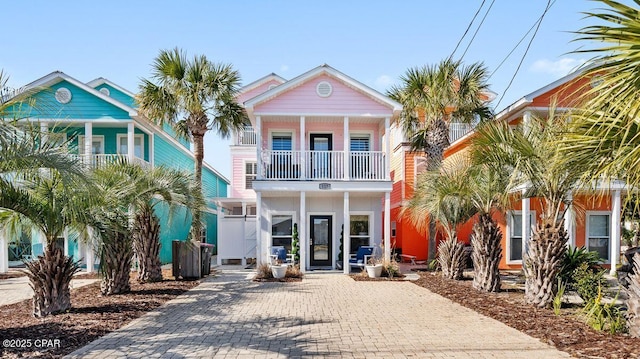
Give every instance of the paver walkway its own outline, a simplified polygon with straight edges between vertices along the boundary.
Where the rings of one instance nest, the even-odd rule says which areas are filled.
[[[95,341],[73,353],[68,357],[107,358],[123,357],[148,358],[218,357],[227,358],[284,358],[293,357],[402,358],[406,357],[427,358],[569,358],[568,354],[559,351],[535,339],[492,319],[487,318],[409,282],[356,282],[344,275],[331,273],[309,273],[301,283],[254,283],[249,280],[247,272],[238,271],[232,272],[224,271],[219,277],[211,279],[157,310],[102,338]]]
[[[30,286],[28,276],[4,279],[0,280],[0,306],[16,303],[26,299],[31,299],[34,293],[32,288]],[[71,279],[70,288],[75,288],[90,284],[97,281],[97,279]]]

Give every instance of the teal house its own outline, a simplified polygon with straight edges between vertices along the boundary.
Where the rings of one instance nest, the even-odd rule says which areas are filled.
[[[101,166],[117,158],[123,158],[150,167],[162,165],[189,171],[194,170],[194,157],[188,141],[176,137],[169,127],[162,128],[148,120],[138,113],[133,93],[101,77],[85,84],[62,72],[55,71],[25,86],[34,102],[16,110],[20,119],[41,126],[42,131],[59,133],[57,137],[70,141],[70,154],[93,166]],[[168,207],[155,209],[161,220],[161,262],[166,263],[171,262],[171,240],[186,240],[190,225],[190,219],[183,210],[169,216]],[[37,232],[19,238],[8,238],[4,240],[0,262],[6,268],[8,263],[42,253],[44,243]],[[208,164],[204,162],[202,178],[205,198],[226,197],[230,181]],[[77,259],[83,259],[88,268],[94,267],[94,255],[91,246],[80,242],[73,233],[66,233],[64,238],[60,238],[58,245],[63,246],[66,253]],[[211,203],[203,216],[204,226],[201,241],[217,245],[217,207]]]

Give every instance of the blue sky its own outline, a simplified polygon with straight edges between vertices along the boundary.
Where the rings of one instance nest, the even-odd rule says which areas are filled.
[[[410,67],[433,64],[450,55],[480,5],[482,0],[346,1],[329,0],[315,1],[125,1],[14,1],[3,3],[3,44],[0,59],[0,67],[10,76],[9,85],[17,88],[57,69],[85,82],[102,76],[136,93],[140,78],[149,76],[150,65],[160,49],[179,47],[191,54],[203,54],[215,62],[231,63],[241,74],[245,84],[272,72],[289,79],[324,63],[384,93]],[[523,54],[531,33],[490,79],[491,89],[499,95],[493,105],[505,94],[497,109],[502,109],[519,98],[561,77],[587,59],[588,55],[570,53],[585,44],[571,41],[576,37],[571,33],[591,23],[580,13],[601,6],[596,1],[556,0],[549,10],[513,84],[505,91]],[[462,60],[466,63],[481,61],[493,72],[521,38],[541,15],[547,4],[546,0],[496,0]],[[205,140],[205,160],[225,175],[230,175],[228,141],[209,134]],[[486,0],[483,9],[456,54],[456,59],[461,56],[491,2]]]

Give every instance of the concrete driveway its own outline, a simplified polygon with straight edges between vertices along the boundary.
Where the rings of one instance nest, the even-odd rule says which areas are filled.
[[[110,334],[72,353],[69,357],[106,358],[126,357],[165,358],[200,357],[243,358],[337,357],[356,358],[406,358],[569,358],[570,356],[499,322],[476,313],[409,282],[356,282],[340,273],[309,273],[301,283],[255,283],[250,280],[251,272],[224,270],[218,277],[207,279],[204,283],[153,312]]]

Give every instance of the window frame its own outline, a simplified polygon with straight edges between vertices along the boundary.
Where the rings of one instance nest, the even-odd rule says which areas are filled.
[[[506,260],[507,264],[522,264],[523,262],[522,258],[520,259],[511,259],[511,240],[515,238],[519,238],[522,243],[522,239],[523,241],[521,227],[520,229],[519,236],[512,235],[512,231],[515,227],[512,222],[512,218],[516,215],[522,217],[522,210],[514,210],[506,212],[506,226]],[[536,211],[531,209],[530,214],[530,232],[530,239],[533,232],[536,224],[537,218]],[[523,252],[527,247],[523,248]]]
[[[607,258],[601,258],[605,261],[601,262],[604,264],[610,264],[611,260],[612,231],[612,223],[611,225],[612,211],[586,211],[585,216],[585,246],[589,252],[591,250],[589,244],[589,238],[598,238],[602,239],[606,237],[596,237],[598,236],[591,237],[589,234],[590,222],[590,216],[599,216],[606,215],[608,218],[608,231],[607,252]]]
[[[368,245],[373,247],[374,243],[374,235],[373,231],[374,227],[374,216],[372,211],[349,211],[349,224],[348,228],[349,232],[350,248],[350,254],[356,254],[358,247],[353,245],[353,238],[361,240],[368,237]],[[351,230],[352,216],[368,216],[368,228],[367,235],[352,235]],[[344,242],[343,245],[344,248]]]
[[[102,155],[106,154],[105,151],[105,140],[104,135],[92,135],[92,142],[99,140],[101,143],[101,153],[97,154],[93,154],[93,153],[90,155]],[[81,155],[85,155],[84,150],[85,150],[85,146],[84,145],[86,136],[84,135],[79,135],[78,138],[78,153]]]
[[[243,165],[244,169],[243,168],[244,176],[244,189],[247,190],[253,190],[252,184],[257,178],[257,172],[258,170],[257,165],[257,161],[251,160],[246,160],[243,162],[244,166]],[[247,165],[252,165],[252,168],[255,172],[251,174],[247,172]],[[248,180],[249,176],[252,176],[251,185],[251,187],[248,186],[249,182]]]
[[[296,212],[290,211],[275,211],[271,212],[269,218],[270,248],[274,246],[274,239],[289,239],[288,247],[285,243],[284,247],[288,250],[286,251],[290,253],[293,236],[293,227],[296,222]],[[273,218],[280,216],[291,216],[291,235],[273,235]]]
[[[271,129],[269,130],[268,141],[268,147],[270,151],[295,151],[296,149],[296,140],[295,142],[296,137],[295,135],[296,133],[294,129]],[[291,150],[274,150],[273,147],[273,137],[276,136],[280,135],[284,135],[286,134],[290,135],[291,139]]]
[[[140,159],[144,159],[145,149],[144,139],[144,135],[142,134],[134,134],[134,156]],[[128,140],[128,134],[117,134],[116,143],[116,150],[117,154],[123,155],[127,155],[129,153],[122,153],[121,150],[121,145],[120,141],[124,138],[127,142]],[[139,156],[135,155],[135,140],[137,139],[140,138],[140,142],[141,156]],[[128,141],[127,144],[128,146]]]

